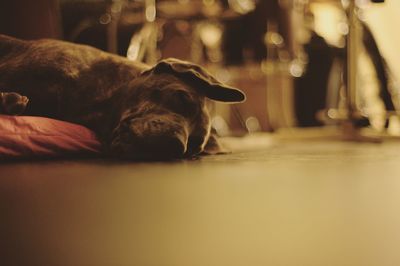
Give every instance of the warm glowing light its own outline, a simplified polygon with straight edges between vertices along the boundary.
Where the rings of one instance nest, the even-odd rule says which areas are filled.
[[[203,4],[206,6],[210,6],[214,4],[215,2],[215,0],[203,0]]]
[[[110,14],[103,14],[99,19],[99,21],[100,23],[106,25],[104,24],[109,24],[111,22],[112,18]]]
[[[146,20],[150,22],[154,22],[156,17],[156,7],[152,5],[148,7],[147,7],[145,12]]]
[[[261,127],[259,121],[256,117],[251,116],[246,119],[245,124],[248,131],[248,132],[253,133],[251,132],[256,132],[261,130]]]
[[[225,136],[229,134],[230,132],[229,127],[227,123],[223,117],[219,116],[216,116],[212,118],[211,123],[213,127],[216,131],[219,136]]]
[[[300,77],[302,76],[304,71],[304,67],[298,62],[293,61],[290,65],[289,70],[290,74],[294,77]]]

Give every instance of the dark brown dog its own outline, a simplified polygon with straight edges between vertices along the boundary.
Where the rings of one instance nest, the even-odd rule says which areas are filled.
[[[206,149],[213,150],[218,149],[216,140],[210,136],[210,120],[206,105],[206,98],[226,102],[241,102],[246,98],[240,90],[223,85],[199,66],[175,59],[164,60],[152,67],[101,51],[91,47],[53,40],[24,41],[6,36],[0,34],[0,88],[6,92],[15,92],[28,97],[30,101],[24,112],[29,115],[44,116],[81,124],[95,131],[104,145],[105,151],[120,157],[134,159],[162,159],[188,157],[201,153]]]

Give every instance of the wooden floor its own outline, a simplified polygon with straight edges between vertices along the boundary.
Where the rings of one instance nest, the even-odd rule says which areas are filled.
[[[400,265],[400,141],[391,140],[378,144],[343,142],[328,138],[277,138],[268,135],[230,141],[235,153],[203,158],[199,160],[164,163],[144,163],[108,162],[103,160],[24,162],[0,165],[0,248],[0,256],[5,265],[174,265],[180,266],[233,265],[253,266],[260,265],[310,266],[315,265],[331,266],[344,265],[360,266],[371,265],[378,266]]]

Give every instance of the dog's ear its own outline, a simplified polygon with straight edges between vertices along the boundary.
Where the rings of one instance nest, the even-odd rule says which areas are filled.
[[[244,93],[238,89],[226,85],[220,82],[200,66],[195,64],[173,58],[169,58],[161,61],[151,69],[144,72],[145,73],[152,72],[156,74],[159,73],[169,73],[178,77],[191,85],[200,93],[213,100],[232,103],[237,102],[243,102],[246,98]]]

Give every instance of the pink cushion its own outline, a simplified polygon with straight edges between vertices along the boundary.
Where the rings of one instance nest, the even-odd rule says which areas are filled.
[[[47,157],[62,156],[74,154],[95,154],[100,152],[101,145],[92,131],[80,125],[71,123],[42,117],[20,116],[14,116],[0,115],[0,158],[14,158],[43,156]]]

